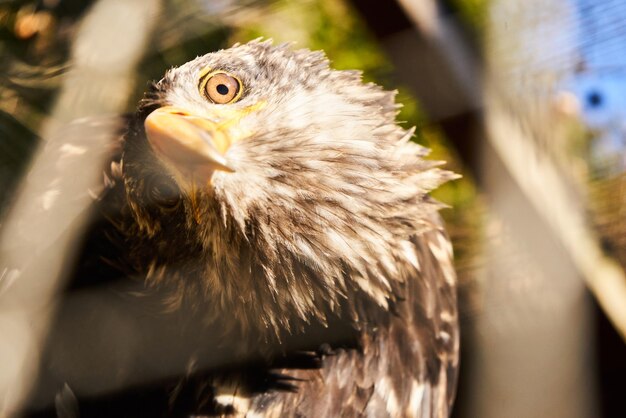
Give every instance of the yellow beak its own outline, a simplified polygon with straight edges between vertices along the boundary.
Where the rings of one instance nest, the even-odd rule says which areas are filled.
[[[158,157],[176,168],[182,174],[208,181],[216,170],[228,172],[235,171],[228,163],[224,155],[230,146],[231,141],[226,131],[217,123],[202,117],[196,116],[184,110],[169,106],[158,108],[145,119],[144,126],[148,141]]]

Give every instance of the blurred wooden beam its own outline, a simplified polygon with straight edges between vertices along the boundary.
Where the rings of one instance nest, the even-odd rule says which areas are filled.
[[[462,370],[458,416],[500,417],[505,416],[528,417],[542,416],[561,417],[594,417],[595,401],[589,383],[593,369],[590,365],[590,311],[581,272],[590,273],[576,264],[571,249],[563,243],[564,237],[550,220],[562,215],[545,209],[532,195],[536,193],[524,186],[519,172],[509,162],[520,153],[506,148],[509,132],[519,132],[514,113],[504,119],[502,114],[493,114],[493,110],[503,110],[502,104],[491,101],[486,106],[481,56],[446,4],[432,0],[401,0],[381,6],[379,2],[367,0],[353,0],[354,7],[361,13],[387,53],[397,72],[398,82],[411,88],[433,123],[440,128],[455,147],[487,199],[488,206],[485,221],[488,230],[484,253],[484,263],[478,272],[483,306],[476,316],[464,321],[465,348],[469,353]],[[494,130],[493,120],[506,124]],[[527,173],[535,167],[522,164]],[[535,144],[530,137],[524,143]],[[382,24],[384,18],[392,19]]]
[[[145,0],[134,2],[114,0],[97,2],[83,20],[72,49],[72,68],[67,74],[51,116],[42,130],[42,142],[3,222],[0,238],[0,401],[0,416],[17,416],[36,379],[42,348],[56,307],[54,296],[67,277],[67,262],[72,259],[89,218],[89,210],[92,200],[87,192],[101,181],[101,170],[111,141],[118,133],[113,125],[100,125],[97,136],[91,136],[87,130],[75,129],[76,138],[83,140],[75,143],[66,143],[67,138],[55,136],[58,128],[77,119],[121,112],[133,82],[132,74],[143,52],[154,16],[159,6],[158,0]]]
[[[98,287],[92,287],[72,292],[62,304],[51,332],[38,384],[30,403],[31,409],[42,409],[51,406],[58,391],[66,384],[80,400],[105,399],[130,388],[144,387],[147,391],[152,387],[163,387],[164,382],[174,386],[188,375],[260,360],[260,353],[287,352],[318,349],[321,343],[346,344],[352,341],[354,330],[344,323],[329,318],[329,326],[311,325],[305,334],[298,334],[287,337],[280,346],[272,345],[247,347],[238,340],[224,338],[220,324],[207,325],[203,316],[182,310],[168,313],[163,312],[163,302],[168,293],[146,288],[142,280],[123,277],[117,282]]]

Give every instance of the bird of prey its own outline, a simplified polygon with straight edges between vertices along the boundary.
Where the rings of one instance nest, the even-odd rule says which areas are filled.
[[[168,287],[170,308],[188,306],[227,335],[240,340],[243,351],[265,344],[279,344],[287,336],[305,333],[308,325],[339,321],[350,330],[351,344],[337,346],[320,340],[313,368],[287,364],[267,371],[287,383],[273,387],[267,378],[263,390],[253,388],[245,372],[213,375],[204,410],[190,411],[189,415],[224,415],[258,417],[448,417],[455,391],[458,362],[459,335],[456,302],[456,279],[451,258],[451,245],[437,213],[442,206],[427,193],[455,175],[438,168],[439,163],[424,159],[428,150],[410,140],[414,132],[397,125],[394,94],[372,83],[362,83],[360,72],[332,70],[324,54],[259,40],[204,55],[170,71],[147,92],[123,139],[121,157],[112,171],[124,215],[116,223],[134,266],[150,285]]]

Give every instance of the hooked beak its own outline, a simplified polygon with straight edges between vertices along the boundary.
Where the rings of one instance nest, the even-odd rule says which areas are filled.
[[[159,158],[163,160],[182,174],[190,177],[208,182],[216,170],[227,172],[234,172],[224,155],[232,143],[230,136],[220,124],[205,118],[194,115],[182,109],[170,106],[166,106],[158,109],[149,114],[144,123],[145,131],[149,143]]]

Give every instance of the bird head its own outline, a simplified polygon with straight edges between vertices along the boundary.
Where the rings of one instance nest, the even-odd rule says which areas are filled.
[[[228,317],[240,328],[281,335],[311,321],[325,322],[329,313],[344,315],[356,323],[363,317],[364,303],[386,311],[395,298],[395,292],[409,273],[398,265],[416,259],[410,254],[412,237],[429,228],[431,216],[439,207],[426,193],[452,176],[436,168],[436,163],[422,159],[428,150],[410,141],[413,131],[404,129],[394,122],[397,111],[393,92],[362,82],[359,71],[333,71],[323,53],[290,49],[289,45],[273,46],[269,41],[255,41],[202,56],[171,70],[149,91],[125,140],[122,164],[127,201],[136,227],[131,234],[145,262],[148,283],[174,285],[173,304],[192,299],[214,319]]]

